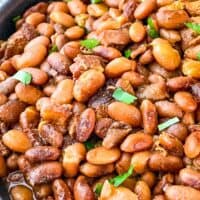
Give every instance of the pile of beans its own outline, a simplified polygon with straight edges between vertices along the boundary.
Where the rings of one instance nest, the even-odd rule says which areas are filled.
[[[200,200],[200,43],[200,0],[91,0],[68,0],[62,1],[41,2],[31,7],[21,16],[15,17],[16,27],[16,32],[5,41],[0,41],[0,177],[7,182],[10,195],[13,200],[152,200]],[[125,178],[118,186],[112,183],[113,178]],[[114,95],[117,89],[123,92],[123,99],[118,99]],[[136,99],[130,103],[125,102],[124,96]],[[161,129],[169,120],[174,121]]]

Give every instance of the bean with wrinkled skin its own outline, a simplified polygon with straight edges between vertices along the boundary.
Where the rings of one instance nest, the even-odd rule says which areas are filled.
[[[18,168],[17,159],[18,161],[18,155],[15,153],[12,154],[7,158],[6,163],[7,167],[12,170],[17,170]]]
[[[138,199],[141,200],[151,200],[151,192],[149,187],[146,182],[142,181],[138,181],[135,186],[134,192],[138,195]]]
[[[46,183],[39,185],[37,185],[33,187],[36,198],[46,198],[53,193],[52,192],[51,185],[49,184],[44,184]]]
[[[127,172],[130,166],[131,162],[131,155],[132,154],[123,152],[120,158],[116,163],[116,170],[118,174],[121,174]]]
[[[36,26],[45,20],[45,15],[38,12],[34,12],[32,13],[28,16],[27,16],[25,20],[26,22],[26,23],[30,24],[34,26]]]
[[[97,165],[91,164],[87,162],[85,163],[83,163],[80,167],[80,172],[84,175],[88,177],[96,177],[103,176],[109,174],[113,172],[115,168],[114,169],[114,164],[101,165]]]
[[[146,51],[140,56],[139,61],[140,63],[144,65],[152,63],[154,59],[153,56],[152,51],[153,50],[149,49]]]
[[[105,4],[104,4],[98,3],[100,4],[91,4],[87,6],[87,11],[90,16],[94,17],[98,17],[102,16],[107,12],[108,8]]]
[[[137,133],[130,134],[127,136],[121,145],[120,148],[122,151],[131,153],[141,151],[143,151],[151,148],[153,144],[153,141],[152,136],[146,134],[142,132],[135,132]]]
[[[1,165],[0,172],[0,176],[1,178],[7,175],[7,168],[5,160],[3,156],[1,154],[0,157],[0,167]]]
[[[118,160],[120,156],[120,152],[119,149],[115,148],[109,149],[105,149],[107,148],[100,146],[102,147],[97,147],[87,152],[86,158],[89,163],[94,164],[100,165],[109,164],[114,162]]]
[[[26,200],[33,200],[33,196],[32,192],[29,188],[22,185],[16,185],[18,186],[14,186],[11,190],[11,195],[14,200],[21,200],[19,199],[23,200],[21,199]]]
[[[61,179],[57,179],[53,182],[53,186],[52,184],[54,194],[55,200],[72,200],[72,196],[70,191],[66,183]]]
[[[97,120],[95,125],[95,129],[94,131],[97,136],[101,138],[104,138],[105,137],[108,130],[112,123],[112,119],[108,118],[101,118]]]
[[[44,183],[50,182],[51,181],[57,178],[61,177],[62,173],[62,165],[58,162],[46,162],[34,167],[28,172],[27,177],[31,185],[39,184]]]

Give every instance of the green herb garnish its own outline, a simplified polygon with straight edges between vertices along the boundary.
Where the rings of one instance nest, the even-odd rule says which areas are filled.
[[[138,98],[126,92],[120,88],[117,88],[114,92],[112,96],[113,98],[119,101],[124,103],[129,104],[133,103],[133,102]]]
[[[49,51],[49,55],[50,54],[54,52],[58,52],[58,47],[55,45],[53,45]]]
[[[95,190],[94,191],[97,196],[100,196],[103,186],[103,184],[101,183],[97,183],[95,187]]]
[[[197,55],[197,60],[199,60],[200,62],[200,52],[198,52]]]
[[[94,4],[101,3],[103,1],[101,0],[91,0],[91,3]]]
[[[93,137],[89,139],[85,142],[84,143],[85,146],[87,150],[88,151],[96,147],[97,146],[99,146],[99,143],[102,141],[97,138],[99,137],[94,137],[96,136]]]
[[[158,125],[158,127],[159,131],[161,131],[167,128],[176,123],[180,121],[178,117],[173,117],[175,118],[172,118]]]
[[[130,58],[131,56],[131,49],[128,49],[124,51],[124,55],[126,58]]]
[[[148,35],[152,38],[156,38],[159,37],[159,33],[158,32],[154,26],[153,19],[150,17],[148,17],[147,22],[149,27],[148,31]]]
[[[73,0],[64,0],[65,2],[69,2]]]
[[[200,34],[200,24],[189,22],[184,24],[187,25],[185,26],[191,29],[197,33]]]
[[[87,39],[83,40],[80,42],[81,46],[82,46],[88,49],[92,49],[100,44],[100,42],[96,39]]]
[[[32,75],[30,73],[23,71],[19,71],[12,77],[17,80],[18,80],[24,84],[26,85],[30,84],[32,79]]]
[[[131,165],[128,171],[111,179],[108,181],[115,186],[116,187],[117,187],[123,183],[126,179],[130,177],[133,173],[134,168],[133,165]]]
[[[11,20],[15,23],[20,19],[21,19],[21,16],[19,15],[15,17]]]

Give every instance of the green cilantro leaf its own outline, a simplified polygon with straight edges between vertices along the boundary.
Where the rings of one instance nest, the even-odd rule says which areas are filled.
[[[91,3],[94,4],[101,3],[103,1],[101,0],[91,0]]]
[[[24,84],[26,85],[30,84],[32,79],[32,75],[30,73],[23,71],[19,71],[12,77],[17,80],[18,80]]]
[[[88,49],[92,49],[100,44],[100,42],[96,39],[87,39],[83,40],[80,42],[81,46],[82,46]]]
[[[124,55],[126,58],[130,58],[131,54],[131,49],[128,49],[124,51]]]
[[[49,51],[49,55],[50,54],[54,52],[57,52],[58,51],[58,47],[55,45],[53,45]]]
[[[189,22],[184,24],[187,25],[185,26],[191,29],[197,33],[200,34],[200,24]]]
[[[154,26],[153,19],[150,17],[148,17],[147,22],[149,27],[148,31],[148,35],[152,38],[156,38],[159,37],[159,33],[158,32]]]

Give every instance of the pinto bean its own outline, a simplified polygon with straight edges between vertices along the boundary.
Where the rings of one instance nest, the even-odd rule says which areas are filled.
[[[173,30],[161,29],[160,30],[160,34],[162,37],[163,38],[167,40],[172,43],[175,43],[181,41],[181,37],[178,31]]]
[[[37,31],[42,35],[49,37],[51,37],[53,35],[54,31],[54,29],[52,25],[48,23],[40,23],[37,27]]]
[[[47,12],[50,13],[54,11],[59,11],[63,12],[68,13],[69,10],[67,4],[64,2],[51,2],[48,7]]]
[[[131,38],[133,42],[141,42],[144,38],[146,34],[146,32],[145,28],[141,22],[136,22],[134,23],[130,26],[129,31],[130,38]]]
[[[144,131],[145,133],[153,135],[156,131],[158,122],[157,115],[156,107],[155,106],[151,101],[147,100],[143,100],[141,106],[141,110],[143,121]]]
[[[123,152],[119,160],[117,161],[116,166],[116,170],[118,174],[121,174],[127,172],[130,166],[131,162],[131,155],[132,154],[128,153]]]
[[[168,172],[172,172],[180,170],[183,166],[182,158],[181,160],[179,157],[173,156],[170,155],[166,156],[161,153],[153,153],[150,157],[148,164],[149,164],[149,168],[153,171],[159,171]]]
[[[81,113],[80,118],[77,125],[76,130],[76,139],[81,142],[85,142],[90,136],[94,129],[95,125],[95,113],[93,109],[91,108],[87,108],[89,109],[84,110],[82,114]]]
[[[95,125],[95,133],[98,137],[103,138],[105,137],[108,130],[112,123],[112,119],[108,118],[101,118],[99,119],[98,119]]]
[[[184,75],[189,76],[195,78],[197,78],[197,80],[200,76],[199,70],[200,62],[195,60],[189,59],[184,59],[183,62],[182,67],[182,71]]]
[[[135,186],[135,189],[134,190],[136,194],[137,194],[139,198],[137,199],[142,200],[151,200],[151,192],[149,186],[143,181],[138,181]]]
[[[145,83],[145,79],[144,76],[136,72],[130,71],[123,73],[122,78],[126,80],[129,80],[133,87],[136,87],[141,85]]]
[[[103,4],[99,3],[101,4],[91,4],[87,6],[87,11],[89,15],[94,17],[98,17],[102,16],[107,12],[108,8],[105,4],[101,3]]]
[[[75,0],[72,2],[73,1],[68,2],[68,6],[70,13],[74,16],[81,14],[86,13],[87,9],[87,6],[80,0]]]
[[[39,36],[33,39],[27,44],[26,45],[24,49],[26,51],[27,51],[32,48],[36,45],[42,44],[43,45],[46,47],[48,47],[50,43],[50,41],[48,37],[44,36]]]
[[[75,26],[68,28],[65,33],[65,34],[67,37],[68,38],[71,40],[73,40],[80,39],[84,34],[84,29],[78,26]]]
[[[26,22],[26,23],[30,24],[34,26],[36,26],[45,20],[45,15],[38,12],[34,12],[32,13],[28,16],[27,16],[25,20]]]
[[[121,145],[120,148],[122,151],[131,153],[141,151],[143,151],[151,148],[153,144],[153,141],[152,136],[145,134],[142,132],[135,132],[137,133],[130,134],[127,136]]]
[[[151,188],[155,185],[156,179],[156,177],[154,173],[150,171],[145,172],[141,177],[141,181],[142,180],[147,183],[150,188]]]
[[[63,47],[61,51],[63,50],[64,55],[65,55],[71,59],[74,59],[80,52],[80,42],[76,41],[71,41],[67,43],[63,46]]]
[[[90,97],[96,93],[98,89],[100,89],[103,85],[105,81],[105,78],[102,72],[92,69],[89,70],[83,73],[75,83],[73,91],[74,98],[78,101],[80,102],[84,102],[88,100]]]
[[[115,168],[114,169],[114,164],[100,165],[96,165],[92,164],[85,162],[87,163],[82,164],[80,167],[80,172],[84,175],[88,177],[96,177],[103,176],[109,174],[113,172]]]
[[[29,188],[22,185],[16,185],[18,186],[14,186],[11,190],[11,195],[14,200],[20,200],[18,199],[29,200],[33,200],[33,196],[32,192]]]
[[[64,181],[60,179],[56,179],[53,183],[53,189],[55,200],[71,200],[73,199],[70,191],[67,185]]]
[[[85,177],[83,176],[79,176],[76,180],[74,186],[74,199],[77,200],[81,200],[85,199],[90,200],[94,200],[95,198],[94,194],[92,190],[87,182]]]
[[[149,64],[152,62],[153,62],[154,58],[152,52],[152,51],[153,50],[149,49],[147,50],[140,56],[139,61],[140,63],[144,65]]]
[[[17,161],[18,166],[21,172],[22,171],[24,173],[28,172],[31,168],[32,166],[30,162],[29,163],[28,159],[25,159],[27,158],[23,155],[19,156],[19,157]]]
[[[115,120],[122,121],[133,126],[139,126],[141,123],[141,116],[140,112],[136,107],[132,105],[128,105],[124,103],[118,102],[112,102],[108,107],[108,113],[111,118]]]
[[[0,176],[1,178],[7,175],[7,168],[5,160],[3,156],[1,154],[0,157],[0,167],[1,165],[0,172]]]
[[[99,165],[109,164],[114,162],[118,160],[120,156],[120,152],[119,149],[115,148],[109,149],[105,149],[107,148],[100,146],[102,147],[97,147],[93,149],[88,152],[87,153],[86,158],[89,163]]]
[[[1,82],[0,83],[0,93],[4,94],[5,95],[9,94],[9,93],[13,92],[15,87],[18,82],[18,81],[12,78],[9,78]]]

